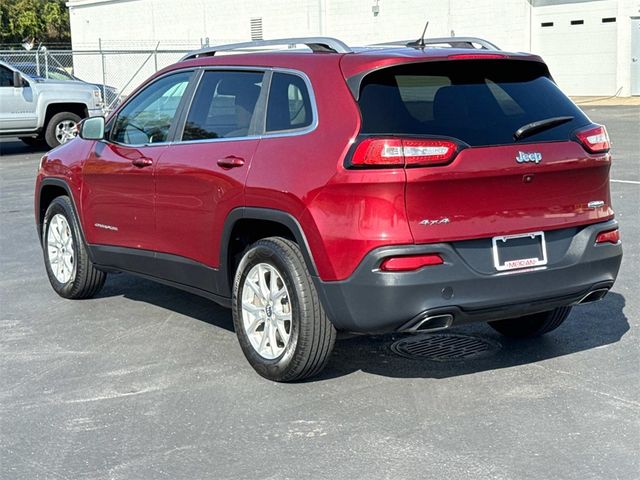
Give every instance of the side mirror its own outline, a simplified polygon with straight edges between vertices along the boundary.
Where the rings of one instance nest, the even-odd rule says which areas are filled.
[[[24,87],[26,82],[20,73],[16,71],[13,71],[13,84],[14,88],[20,88]]]
[[[105,132],[105,119],[101,115],[96,117],[91,117],[87,118],[82,121],[79,134],[81,138],[88,140],[103,140]]]

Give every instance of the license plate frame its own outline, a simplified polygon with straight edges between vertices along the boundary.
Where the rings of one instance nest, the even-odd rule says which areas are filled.
[[[492,246],[494,266],[496,270],[500,272],[507,271],[512,271],[522,269],[528,269],[543,266],[548,263],[545,235],[543,231],[537,231],[527,233],[498,236],[492,238]],[[541,254],[534,257],[510,259],[510,260],[501,261],[500,252],[509,241],[528,237],[534,239],[539,239],[539,250]]]

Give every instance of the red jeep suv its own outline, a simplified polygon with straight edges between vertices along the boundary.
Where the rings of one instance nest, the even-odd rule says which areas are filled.
[[[447,38],[353,50],[338,40],[325,37],[256,42],[201,49],[152,76],[108,118],[85,119],[78,138],[53,150],[42,158],[35,190],[35,211],[48,277],[56,293],[66,298],[88,298],[100,291],[108,272],[125,271],[201,295],[232,308],[235,329],[245,356],[259,374],[275,381],[292,381],[317,374],[325,366],[338,332],[370,333],[431,331],[482,320],[507,336],[532,337],[554,330],[566,319],[573,305],[601,299],[614,284],[623,253],[609,193],[609,140],[605,127],[595,124],[558,89],[541,57],[529,54],[503,52],[487,41],[474,38]],[[246,52],[246,48],[304,43],[309,49]],[[215,55],[241,49],[243,54]]]

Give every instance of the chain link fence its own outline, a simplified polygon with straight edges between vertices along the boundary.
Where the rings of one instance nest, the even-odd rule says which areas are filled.
[[[104,49],[100,44],[98,49],[86,50],[49,50],[42,47],[32,51],[0,50],[0,60],[13,66],[33,78],[66,81],[79,80],[96,85],[101,90],[107,111],[111,111],[144,80],[157,71],[177,61],[187,53],[202,46],[196,44],[189,48],[173,49],[161,49],[158,43],[155,48],[142,50]]]

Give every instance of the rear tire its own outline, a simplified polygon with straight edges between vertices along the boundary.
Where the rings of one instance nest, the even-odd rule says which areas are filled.
[[[45,139],[47,144],[50,148],[54,148],[74,138],[77,134],[77,126],[81,119],[78,115],[70,112],[61,112],[52,116],[45,128]],[[75,129],[75,133],[71,132]]]
[[[281,237],[272,237],[255,242],[242,257],[235,275],[232,303],[234,327],[241,347],[247,359],[258,374],[273,381],[288,382],[304,379],[318,374],[325,366],[335,343],[336,331],[324,311],[298,245]]]
[[[512,319],[489,322],[490,326],[500,333],[508,337],[519,338],[528,338],[540,336],[556,329],[564,322],[571,312],[572,307],[560,307],[553,310]]]
[[[80,227],[71,202],[68,196],[59,196],[52,201],[45,214],[42,232],[42,241],[46,271],[53,289],[62,297],[72,299],[80,299],[93,297],[97,294],[105,283],[106,273],[96,269],[91,262],[80,231]]]

